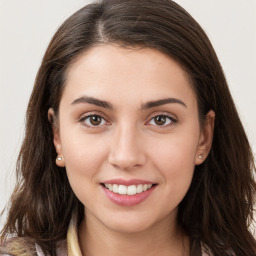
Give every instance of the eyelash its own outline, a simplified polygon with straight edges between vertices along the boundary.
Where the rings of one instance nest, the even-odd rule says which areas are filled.
[[[171,126],[177,123],[178,121],[178,120],[166,114],[157,114],[150,118],[151,119],[147,122],[145,123],[148,125],[155,126],[159,127],[164,128]],[[99,128],[106,125],[110,125],[110,124],[105,118],[100,115],[96,114],[91,114],[84,116],[78,120],[86,126],[90,128]],[[99,124],[93,125],[95,124],[92,124],[90,119],[95,117],[98,118],[100,118],[100,120]],[[168,122],[168,124],[156,124],[156,118],[160,118],[163,119],[159,121],[162,121],[164,118],[164,122]],[[86,120],[89,120],[90,124],[86,123]],[[150,123],[154,120],[155,124]],[[104,122],[104,124],[101,123]]]
[[[155,115],[152,117],[151,118],[147,123],[147,124],[159,127],[164,128],[171,126],[177,123],[178,121],[178,120],[166,114],[158,114],[156,115]],[[168,119],[168,124],[165,124],[165,123],[161,125],[162,124],[150,124],[151,121],[156,121],[156,118],[160,118],[158,117],[163,118],[164,118],[164,120],[166,123]]]
[[[90,128],[96,128],[101,127],[105,125],[109,125],[110,123],[106,121],[106,119],[100,115],[96,114],[88,114],[90,115],[83,116],[83,117],[79,119],[79,122],[83,123],[86,126]],[[94,125],[90,122],[93,121],[89,119],[94,118],[96,117],[96,118],[100,118],[100,122],[99,125]],[[86,120],[89,120],[90,124],[88,124],[87,125]],[[104,124],[103,125],[100,123],[104,122]]]

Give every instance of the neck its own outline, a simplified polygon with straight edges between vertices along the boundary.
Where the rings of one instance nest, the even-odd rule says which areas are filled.
[[[86,218],[81,224],[79,228],[79,241],[82,253],[83,256],[96,256],[101,255],[110,256],[131,255],[135,256],[144,255],[151,256],[155,255],[164,256],[169,256],[173,255],[178,256],[184,256],[189,255],[189,239],[177,225],[175,220],[175,222],[169,219],[161,221],[154,226],[149,228],[149,229],[134,233],[125,233],[112,230],[105,226],[97,220],[90,219]]]

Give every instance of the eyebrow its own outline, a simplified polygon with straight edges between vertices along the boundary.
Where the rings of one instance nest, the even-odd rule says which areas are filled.
[[[73,105],[84,103],[92,104],[97,106],[112,110],[113,109],[113,105],[110,103],[106,101],[94,98],[94,97],[83,96],[75,100],[70,104]],[[187,107],[187,105],[182,101],[178,99],[174,98],[165,98],[167,99],[163,99],[152,101],[147,102],[143,104],[142,105],[140,109],[141,110],[145,110],[156,107],[161,106],[167,104],[174,103],[179,104],[185,107]]]
[[[141,110],[145,110],[156,107],[161,106],[166,104],[175,103],[179,104],[185,107],[187,107],[187,105],[182,101],[178,99],[174,98],[165,98],[167,99],[162,99],[154,101],[150,101],[145,103],[141,106]]]
[[[105,101],[98,99],[97,99],[93,97],[83,96],[75,100],[70,104],[73,105],[81,103],[86,103],[95,105],[101,107],[108,109],[113,109],[113,108],[112,104],[106,101]]]

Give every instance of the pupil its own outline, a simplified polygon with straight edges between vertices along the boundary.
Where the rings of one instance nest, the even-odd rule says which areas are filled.
[[[101,117],[97,116],[91,116],[90,119],[91,124],[94,125],[99,125],[101,122]]]
[[[159,125],[164,125],[166,121],[166,117],[164,116],[159,116],[155,117],[155,123]]]

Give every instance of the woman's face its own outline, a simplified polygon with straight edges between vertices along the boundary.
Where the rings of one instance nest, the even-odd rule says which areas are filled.
[[[56,163],[60,166],[65,165],[69,181],[74,192],[85,207],[85,217],[100,226],[113,230],[125,232],[139,232],[156,226],[160,223],[175,223],[178,206],[189,188],[193,175],[195,165],[202,163],[210,148],[213,121],[207,121],[203,127],[199,125],[197,104],[196,97],[186,74],[179,65],[167,56],[153,49],[126,49],[112,45],[94,47],[79,57],[69,69],[65,88],[60,103],[58,121],[58,127],[54,129],[54,143],[58,154],[64,159]],[[213,113],[209,112],[208,116],[213,118]],[[200,154],[204,155],[201,160]]]

